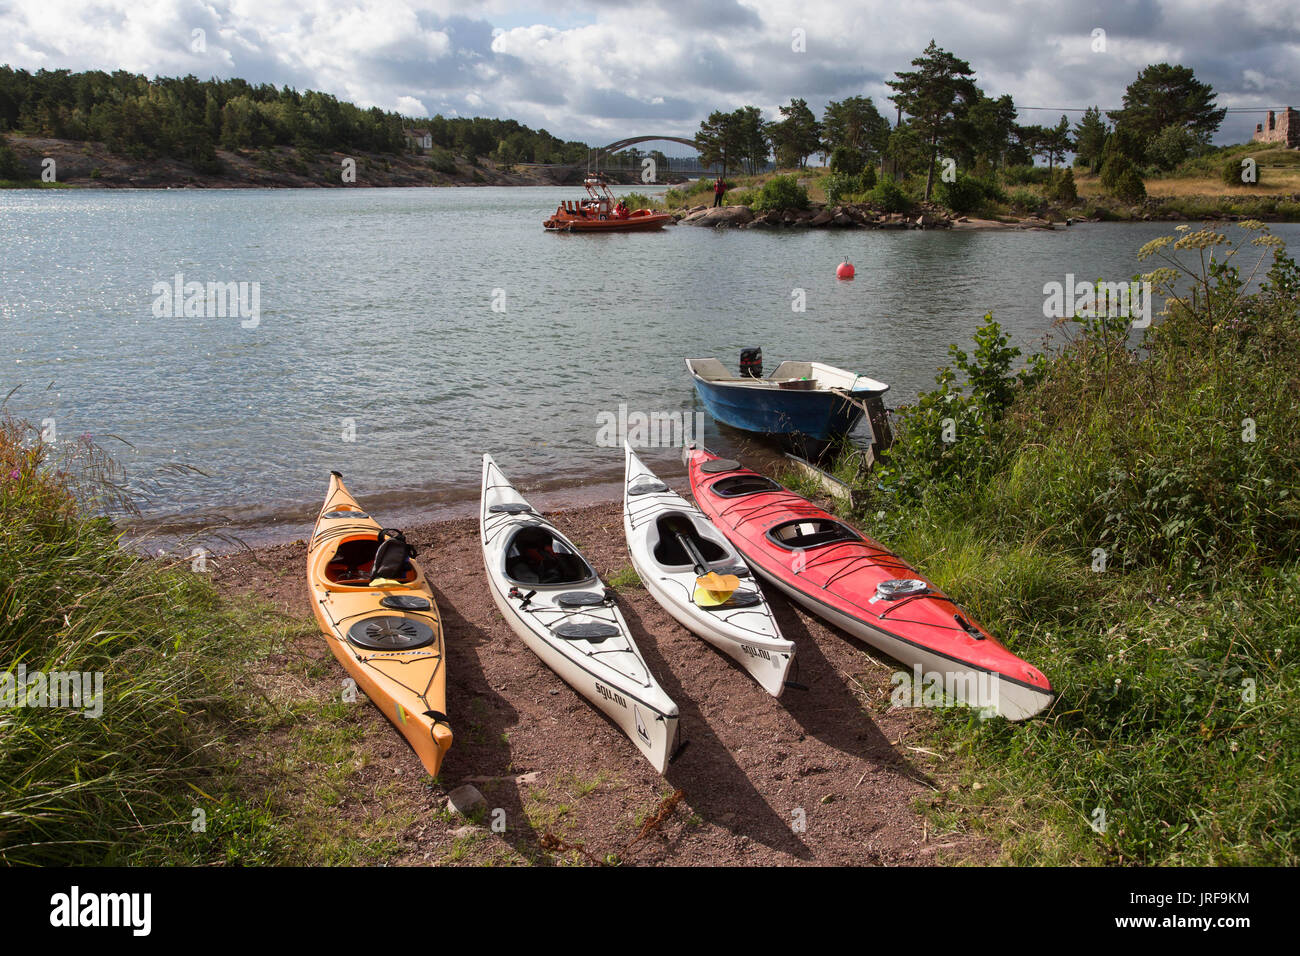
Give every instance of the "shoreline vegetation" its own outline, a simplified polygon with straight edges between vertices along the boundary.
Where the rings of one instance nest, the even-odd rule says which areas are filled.
[[[1278,143],[1253,142],[1221,147],[1209,145],[1227,113],[1214,107],[1215,92],[1184,66],[1161,63],[1147,66],[1124,92],[1122,109],[1105,113],[1092,106],[1072,125],[1064,114],[1055,125],[1020,124],[1012,96],[985,94],[968,62],[932,43],[887,83],[899,118],[892,124],[868,96],[827,102],[820,121],[805,100],[794,98],[769,121],[756,105],[709,113],[694,137],[702,161],[729,183],[725,209],[711,209],[713,178],[701,178],[654,197],[634,192],[634,204],[671,211],[678,221],[705,226],[931,228],[1051,227],[1078,221],[1300,220],[1300,151]],[[225,80],[44,69],[33,73],[0,65],[0,188],[253,188],[579,185],[593,149],[508,120],[460,117],[414,118],[353,105],[328,94]],[[599,164],[616,181],[640,187],[645,162],[653,162],[657,187],[683,179],[663,152],[632,147],[607,156]]]
[[[936,820],[979,819],[1010,861],[1023,864],[1296,865],[1300,822],[1300,562],[1300,408],[1293,399],[1300,384],[1300,270],[1263,223],[1241,222],[1232,227],[1181,227],[1139,251],[1166,309],[1135,348],[1123,317],[1079,316],[1060,322],[1060,334],[1046,353],[1022,358],[990,315],[977,333],[971,355],[954,346],[934,388],[900,411],[893,445],[865,476],[851,451],[830,467],[854,489],[852,506],[831,502],[915,562],[993,631],[1010,638],[1050,676],[1060,698],[1044,719],[1014,726],[943,712],[942,747],[962,765],[962,786],[929,801]]]
[[[1016,726],[955,710],[890,711],[889,663],[779,601],[782,627],[796,639],[816,694],[754,699],[773,741],[729,739],[728,699],[756,689],[663,616],[625,573],[615,505],[565,513],[648,634],[652,667],[673,686],[707,675],[710,685],[679,696],[691,709],[695,746],[747,805],[711,802],[709,787],[655,779],[610,731],[581,745],[581,769],[561,776],[552,724],[537,727],[530,701],[566,691],[534,661],[523,661],[481,591],[481,567],[455,557],[476,540],[473,520],[438,523],[418,534],[446,621],[458,747],[484,786],[523,825],[503,836],[443,809],[447,781],[430,781],[378,713],[337,699],[340,676],[306,610],[302,542],[220,559],[212,579],[195,573],[191,562],[129,555],[95,506],[119,484],[112,466],[87,439],[51,449],[33,428],[8,419],[0,431],[0,579],[4,583],[0,652],[29,671],[101,671],[105,720],[52,708],[6,708],[0,744],[0,860],[9,863],[441,862],[539,864],[591,862],[575,842],[602,851],[602,862],[861,861],[860,846],[833,835],[858,832],[860,803],[868,802],[877,863],[1000,862],[1036,864],[1297,865],[1300,830],[1300,534],[1300,270],[1262,222],[1215,228],[1181,226],[1138,252],[1167,308],[1134,348],[1123,316],[1066,318],[1044,354],[1021,357],[990,315],[916,403],[899,410],[893,446],[866,476],[850,452],[831,467],[856,490],[852,521],[908,559],[1052,679],[1060,697],[1044,716]],[[809,802],[811,853],[792,844],[775,795],[805,776],[825,797]],[[925,815],[935,850],[917,847],[915,812]],[[664,832],[630,849],[648,819]],[[737,832],[770,857],[738,852]],[[686,788],[684,809],[670,803],[675,785]]]

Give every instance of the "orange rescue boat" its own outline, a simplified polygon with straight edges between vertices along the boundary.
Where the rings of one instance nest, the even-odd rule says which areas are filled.
[[[544,228],[551,231],[582,232],[638,231],[658,229],[673,219],[671,215],[646,209],[629,210],[624,202],[612,194],[604,177],[599,174],[587,176],[583,184],[590,198],[562,202],[552,216],[543,222]]]

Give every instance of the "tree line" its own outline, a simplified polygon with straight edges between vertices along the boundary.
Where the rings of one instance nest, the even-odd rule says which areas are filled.
[[[778,166],[803,168],[814,153],[827,157],[833,170],[854,175],[874,163],[900,177],[925,173],[925,199],[931,198],[938,160],[951,158],[962,172],[987,178],[1003,167],[1029,165],[1042,158],[1051,170],[1074,152],[1076,163],[1094,170],[1104,166],[1103,182],[1124,180],[1130,191],[1141,168],[1169,169],[1206,148],[1227,111],[1215,108],[1213,88],[1197,80],[1190,68],[1162,63],[1149,66],[1127,88],[1121,109],[1103,115],[1099,107],[1090,107],[1074,125],[1064,114],[1054,125],[1021,124],[1011,95],[990,96],[979,88],[969,63],[932,43],[888,82],[896,120],[892,124],[868,96],[853,96],[826,104],[820,121],[804,99],[794,98],[778,110],[779,116],[767,121],[758,107],[744,106],[733,111],[715,110],[701,123],[695,139],[704,164],[753,173],[774,156]]]
[[[17,131],[36,136],[105,143],[111,150],[142,158],[166,155],[191,162],[198,170],[213,171],[219,167],[215,149],[254,149],[279,145],[329,151],[363,151],[398,154],[411,148],[405,132],[410,129],[428,130],[435,148],[465,155],[472,163],[485,156],[502,162],[585,163],[589,147],[577,141],[563,141],[544,130],[533,130],[513,120],[436,116],[430,119],[414,119],[375,107],[364,109],[328,94],[231,79],[199,80],[196,76],[148,78],[127,72],[50,70],[28,71],[0,65],[0,132]]]
[[[969,63],[931,42],[922,55],[888,81],[896,118],[892,124],[868,96],[853,96],[827,103],[819,120],[805,99],[792,99],[769,121],[757,106],[711,112],[694,137],[704,164],[755,172],[773,156],[781,167],[805,166],[813,153],[829,157],[831,168],[854,176],[873,163],[901,177],[924,173],[926,199],[930,198],[939,158],[952,158],[962,172],[984,178],[1007,166],[1029,165],[1042,158],[1051,169],[1073,152],[1077,163],[1100,171],[1106,188],[1134,197],[1142,188],[1141,169],[1168,169],[1207,148],[1226,111],[1215,108],[1213,88],[1197,80],[1190,68],[1163,63],[1148,66],[1126,90],[1122,109],[1105,114],[1093,106],[1073,126],[1064,115],[1055,125],[1021,124],[1011,95],[990,96],[980,89]],[[111,150],[139,157],[166,155],[188,161],[201,171],[219,171],[216,149],[252,149],[277,146],[396,154],[411,148],[407,129],[427,130],[436,150],[463,155],[472,163],[485,156],[503,164],[538,163],[584,164],[591,147],[510,120],[441,116],[418,120],[376,108],[364,109],[324,93],[230,79],[146,77],[126,72],[43,70],[32,73],[0,65],[0,129],[64,139],[104,142]],[[669,161],[660,153],[629,150],[614,160],[634,165],[647,154],[664,169]]]

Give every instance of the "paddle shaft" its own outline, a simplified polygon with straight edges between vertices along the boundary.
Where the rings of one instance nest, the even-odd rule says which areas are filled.
[[[687,535],[680,531],[674,531],[675,536],[693,563],[696,575],[703,576],[709,573],[704,557],[694,542]]]

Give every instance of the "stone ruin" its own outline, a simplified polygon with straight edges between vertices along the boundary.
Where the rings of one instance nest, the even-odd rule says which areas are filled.
[[[1287,106],[1280,114],[1268,110],[1266,123],[1258,124],[1252,140],[1256,142],[1269,143],[1277,143],[1294,148],[1300,147],[1300,112]]]

